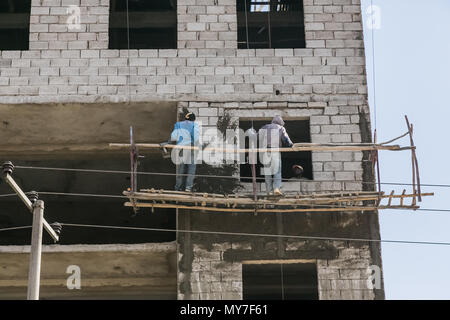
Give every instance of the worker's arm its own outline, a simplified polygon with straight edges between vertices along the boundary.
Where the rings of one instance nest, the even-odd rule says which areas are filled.
[[[179,125],[177,122],[174,126],[174,130],[172,131],[170,140],[176,142],[178,142],[180,136],[180,132]]]
[[[198,124],[199,123],[194,122],[193,131],[193,142],[195,146],[197,146],[199,145],[200,137],[200,128]]]
[[[282,143],[290,147],[294,147],[292,146],[294,145],[286,131],[287,130],[283,127],[281,127],[280,130],[281,137]]]

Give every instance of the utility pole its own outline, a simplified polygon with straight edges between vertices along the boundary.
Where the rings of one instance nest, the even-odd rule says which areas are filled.
[[[39,300],[40,276],[42,249],[42,243],[43,229],[44,227],[56,243],[59,239],[60,228],[53,228],[44,218],[44,203],[42,200],[38,200],[38,195],[35,191],[30,192],[28,198],[11,176],[14,166],[10,161],[3,163],[3,178],[12,188],[23,202],[28,209],[33,215],[32,234],[30,254],[30,259],[28,279],[28,285],[27,300]]]
[[[42,200],[38,200],[33,203],[33,214],[32,235],[31,244],[30,259],[28,281],[28,287],[27,300],[39,300],[40,275],[41,263],[42,246],[43,224],[44,203]]]

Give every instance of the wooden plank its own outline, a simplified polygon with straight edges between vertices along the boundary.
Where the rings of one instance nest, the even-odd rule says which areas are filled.
[[[340,207],[318,208],[307,208],[285,209],[280,209],[276,208],[272,209],[258,209],[258,212],[287,212],[291,213],[298,212],[332,212],[355,211],[372,211],[384,209],[408,209],[415,210],[419,208],[418,206],[394,206],[386,207],[388,206],[370,207],[359,206],[357,207]],[[239,212],[254,213],[254,209],[225,208],[207,207],[191,206],[171,204],[159,204],[143,203],[139,203],[136,205],[140,207],[157,208],[171,208],[193,210],[198,210],[218,212]],[[133,205],[129,202],[125,202],[124,205],[129,207]]]
[[[182,194],[160,193],[136,193],[124,192],[123,194],[133,200],[138,199],[138,200],[169,201],[200,203],[204,206],[211,203],[227,205],[260,205],[264,204],[281,206],[302,205],[310,205],[315,204],[317,205],[333,203],[338,203],[350,201],[375,201],[386,198],[401,198],[414,197],[415,195],[404,194],[400,195],[392,195],[387,196],[382,193],[380,194],[376,193],[369,195],[364,195],[333,197],[326,198],[308,197],[309,196],[301,197],[281,198],[275,201],[270,199],[264,199],[260,198],[257,202],[250,198],[242,198],[208,197],[204,194],[198,195]],[[435,195],[432,193],[427,193],[426,195]]]
[[[205,193],[199,192],[190,192],[182,191],[168,190],[164,190],[164,193],[171,194],[176,194],[192,196],[192,195],[199,196],[203,195]],[[154,189],[140,189],[140,192],[143,193],[155,193],[158,191]],[[220,199],[220,197],[224,198],[226,196],[222,194],[209,193],[210,196],[219,197]]]
[[[213,199],[215,198],[205,198],[198,196],[171,195],[167,194],[146,194],[136,193],[132,194],[124,191],[124,194],[131,199],[147,200],[168,201],[193,202],[208,203],[246,205],[264,204],[281,205],[291,205],[295,204],[300,205],[307,203],[324,204],[328,203],[343,202],[351,200],[359,201],[372,200],[378,200],[378,195],[362,197],[327,198],[303,198],[297,199],[293,198],[287,199],[282,198],[276,201],[265,199],[259,199],[256,203],[253,199],[247,198],[237,198],[233,199],[221,198]]]
[[[372,195],[377,196],[379,193],[376,191],[357,191],[353,192],[349,191],[344,193],[340,192],[328,193],[312,193],[303,195],[296,193],[286,193],[283,198],[294,198],[301,197],[310,196],[314,195],[315,198],[328,197],[339,196],[343,194],[347,196],[360,195]],[[232,197],[236,198],[239,197],[252,198],[254,194],[248,193],[230,194],[226,195],[214,193],[209,193],[210,196],[221,197]],[[194,195],[199,196],[203,195],[203,192],[188,192],[184,191],[164,190],[164,193],[171,194],[179,194],[191,196]],[[141,192],[148,192],[155,193],[161,190],[157,190],[153,189],[141,189]],[[268,197],[266,193],[257,193],[262,198]]]

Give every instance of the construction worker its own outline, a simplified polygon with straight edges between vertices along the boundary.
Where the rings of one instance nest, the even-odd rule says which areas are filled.
[[[266,152],[260,153],[260,159],[264,166],[263,170],[263,174],[265,177],[266,190],[269,195],[273,195],[282,196],[281,187],[282,180],[281,169],[281,154],[278,150],[274,150],[271,152]],[[284,122],[281,116],[277,115],[273,119],[271,123],[263,126],[259,131],[259,144],[260,148],[278,148],[284,146],[293,147],[293,144],[284,127]]]
[[[196,169],[196,153],[192,150],[184,149],[182,150],[174,150],[172,159],[176,164],[176,181],[175,190],[182,191],[191,192],[193,187],[194,180]],[[194,113],[190,112],[185,115],[185,116],[183,121],[176,122],[173,132],[171,134],[171,140],[180,146],[185,146],[198,147],[200,131],[198,123],[195,122],[196,117]]]
[[[293,165],[292,168],[293,177],[290,178],[289,181],[294,181],[309,180],[309,179],[303,176],[304,170],[302,166],[295,164],[297,165]]]

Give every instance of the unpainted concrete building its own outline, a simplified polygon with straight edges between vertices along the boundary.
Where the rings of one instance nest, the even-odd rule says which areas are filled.
[[[0,8],[0,117],[0,161],[12,160],[17,166],[14,176],[25,191],[37,190],[46,204],[46,220],[70,224],[124,226],[130,229],[110,229],[65,225],[58,245],[46,236],[43,256],[41,298],[90,299],[100,298],[175,299],[384,299],[384,286],[373,288],[369,283],[373,266],[381,267],[381,248],[378,242],[328,240],[319,237],[379,239],[378,212],[321,212],[280,214],[212,213],[170,209],[140,210],[135,218],[130,209],[123,206],[124,199],[98,195],[120,195],[130,184],[128,151],[108,148],[111,142],[129,142],[129,126],[133,126],[137,142],[159,143],[167,140],[178,116],[187,110],[195,113],[203,128],[258,128],[276,115],[281,115],[294,142],[332,143],[371,142],[361,10],[360,0],[151,0],[74,0],[16,0]],[[373,190],[373,172],[367,152],[311,152],[283,154],[283,178],[291,179],[290,166],[300,163],[305,169],[305,180],[283,182],[285,192],[316,193]],[[0,299],[25,298],[30,229],[0,233]],[[197,172],[212,175],[229,175],[237,179],[197,177],[195,188],[201,192],[251,190],[248,163],[225,168],[201,164]],[[175,166],[158,152],[142,150],[139,171],[150,173],[139,175],[138,188],[173,189]],[[16,197],[1,197],[0,202],[0,228],[30,224],[32,218]],[[67,288],[68,268],[74,265],[81,269],[81,290]],[[126,172],[121,173],[84,171],[52,170],[47,168],[95,169]],[[265,192],[264,182],[258,175],[258,191]],[[12,193],[2,181],[0,187],[1,194]]]

